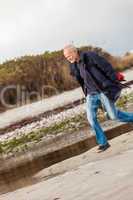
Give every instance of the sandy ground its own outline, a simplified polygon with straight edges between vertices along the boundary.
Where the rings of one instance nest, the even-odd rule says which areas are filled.
[[[10,193],[5,194],[0,196],[0,200],[64,200],[89,200],[87,199],[96,200],[102,200],[106,199],[111,200],[117,200],[121,199],[132,200],[133,198],[133,158],[133,131],[125,134],[111,140],[110,141],[111,147],[106,151],[102,153],[96,153],[96,147],[79,155],[63,161],[41,171],[34,176],[40,178],[40,183],[26,187],[20,189]],[[48,180],[45,180],[45,177],[52,174],[54,176],[50,176]]]

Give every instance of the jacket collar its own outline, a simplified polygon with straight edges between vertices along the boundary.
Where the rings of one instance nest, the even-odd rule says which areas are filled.
[[[79,63],[80,62],[84,63],[85,59],[84,61],[85,56],[85,52],[81,51],[78,50],[78,53],[80,57]]]
[[[92,60],[90,55],[89,57],[90,53],[89,55],[88,50],[87,52],[85,51],[78,50],[78,52],[80,56],[80,62],[85,63],[83,64],[90,63],[91,66],[92,64]],[[77,65],[77,62],[73,62],[75,63],[69,63],[70,67],[73,67]]]
[[[80,62],[84,63],[85,61],[85,52],[78,50],[78,53],[80,57],[79,63]],[[77,64],[77,62],[76,62],[72,63],[69,64],[72,66]]]

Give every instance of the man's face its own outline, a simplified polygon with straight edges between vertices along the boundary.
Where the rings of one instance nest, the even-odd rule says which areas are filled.
[[[64,53],[64,57],[71,63],[74,63],[78,58],[78,52],[73,50],[74,49],[65,49],[63,53]]]

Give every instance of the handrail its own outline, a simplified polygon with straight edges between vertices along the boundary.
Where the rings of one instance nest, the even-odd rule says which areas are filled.
[[[125,86],[131,86],[133,84],[133,80],[129,81],[125,83],[122,84]]]

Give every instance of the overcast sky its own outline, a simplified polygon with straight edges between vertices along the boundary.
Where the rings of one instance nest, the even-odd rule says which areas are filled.
[[[125,52],[133,49],[133,0],[0,0],[0,63],[8,59],[28,54],[35,54],[42,53],[48,50],[52,51],[62,49],[64,45],[73,41],[75,45],[79,46],[86,45],[92,45],[101,47],[113,54],[119,55]]]

